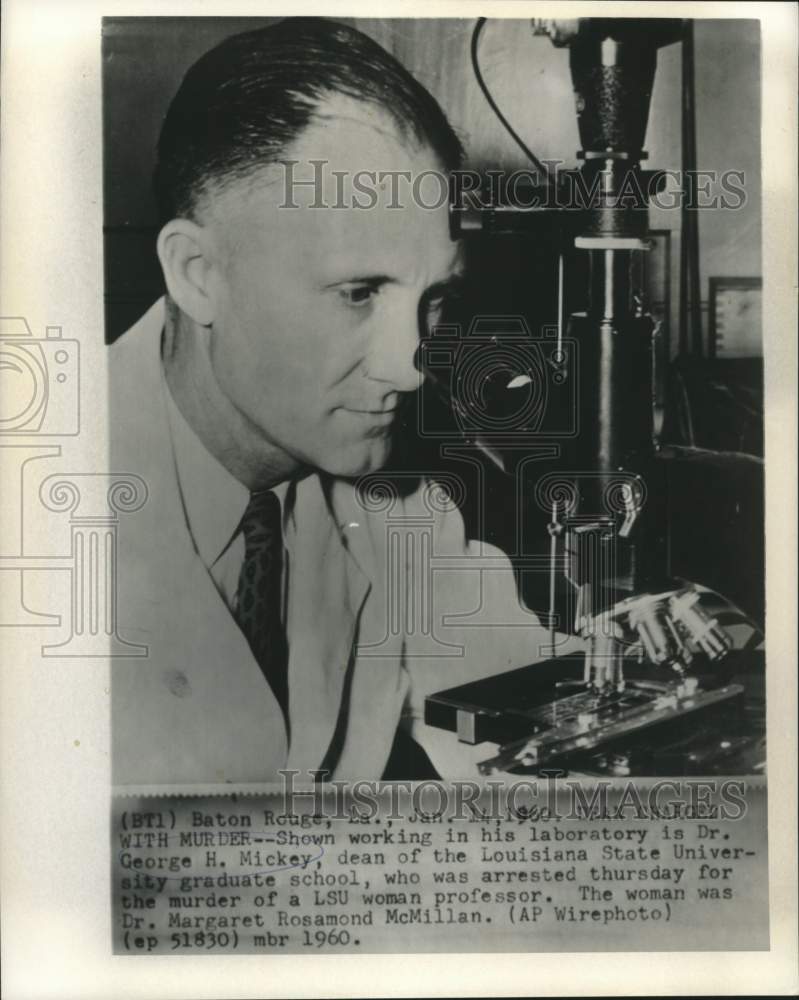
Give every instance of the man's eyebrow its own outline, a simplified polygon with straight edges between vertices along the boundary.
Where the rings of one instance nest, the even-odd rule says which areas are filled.
[[[364,284],[376,287],[386,284],[397,284],[399,279],[385,274],[362,274],[345,277],[328,283],[324,287],[331,288],[344,284]],[[432,283],[426,291],[439,290],[446,291],[452,288],[456,288],[463,283],[465,276],[465,270],[462,266],[445,277]]]
[[[367,284],[375,286],[391,283],[397,283],[397,279],[385,274],[367,274],[363,275],[354,275],[331,282],[324,286],[329,288],[344,284]]]

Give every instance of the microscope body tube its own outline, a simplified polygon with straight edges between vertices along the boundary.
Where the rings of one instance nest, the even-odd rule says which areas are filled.
[[[582,517],[591,512],[615,518],[620,526],[625,513],[609,503],[616,482],[632,476],[641,484],[640,496],[633,498],[638,508],[630,531],[617,532],[613,542],[615,574],[626,581],[623,588],[633,592],[649,586],[660,586],[668,576],[666,549],[665,486],[662,463],[658,462],[654,440],[652,351],[653,321],[648,315],[636,315],[623,301],[630,288],[628,277],[630,251],[591,251],[592,293],[589,311],[571,315],[568,334],[578,342],[580,367],[579,430],[570,464],[575,470],[593,473],[579,478],[580,503],[576,513]]]
[[[580,373],[578,468],[594,472],[581,487],[580,514],[596,511],[615,518],[617,528],[612,538],[613,556],[605,561],[613,579],[596,580],[588,587],[594,614],[600,613],[614,597],[613,588],[635,592],[667,577],[664,519],[665,491],[654,443],[652,350],[654,325],[632,283],[632,255],[648,250],[648,176],[640,167],[659,47],[679,38],[680,22],[649,23],[633,20],[580,19],[576,26],[553,37],[554,44],[567,44],[581,141],[582,188],[592,194],[575,245],[589,255],[589,291],[587,311],[571,315],[569,330],[579,343]],[[641,508],[631,520],[608,510],[607,498],[618,473],[633,474],[643,483]],[[574,541],[577,546],[589,542],[584,530]]]
[[[604,473],[617,471],[634,459],[649,461],[653,453],[652,380],[651,358],[653,323],[649,316],[636,316],[633,310],[630,277],[631,251],[611,249],[590,250],[590,295],[587,315],[573,317],[573,326],[579,338],[584,390],[582,397],[581,430],[585,432],[589,450],[585,457],[597,471]]]

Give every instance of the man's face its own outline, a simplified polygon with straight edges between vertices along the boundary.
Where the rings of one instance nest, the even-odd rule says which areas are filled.
[[[309,159],[325,160],[324,208],[309,207],[319,193],[310,187],[295,187],[289,200],[300,207],[287,209],[284,168],[271,166],[252,184],[238,183],[220,195],[213,208],[221,251],[215,281],[216,310],[211,341],[212,366],[219,387],[261,440],[298,466],[310,466],[336,475],[356,476],[381,467],[387,459],[395,413],[403,395],[417,390],[422,378],[413,364],[419,336],[419,306],[424,296],[434,310],[459,265],[458,247],[449,238],[447,204],[433,210],[413,203],[410,183],[403,181],[393,193],[388,182],[373,208],[351,208],[352,178],[361,170],[406,170],[414,177],[426,170],[442,171],[432,151],[410,147],[385,116],[361,103],[336,96],[320,106],[320,115],[288,150],[295,180],[313,177]],[[420,189],[426,205],[442,201],[439,184],[432,180]]]

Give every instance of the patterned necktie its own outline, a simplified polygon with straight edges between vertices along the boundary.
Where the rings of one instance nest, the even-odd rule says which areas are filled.
[[[288,651],[286,635],[281,618],[283,545],[280,501],[270,490],[252,494],[240,526],[245,542],[245,556],[239,578],[235,618],[287,719],[288,683],[287,669]]]

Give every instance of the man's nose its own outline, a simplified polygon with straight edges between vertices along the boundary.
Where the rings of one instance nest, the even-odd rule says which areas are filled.
[[[367,371],[369,376],[378,381],[389,383],[394,390],[400,392],[412,392],[418,389],[424,381],[424,375],[415,364],[420,338],[418,311],[413,304],[405,306],[396,305],[383,319],[375,333],[367,360]]]

